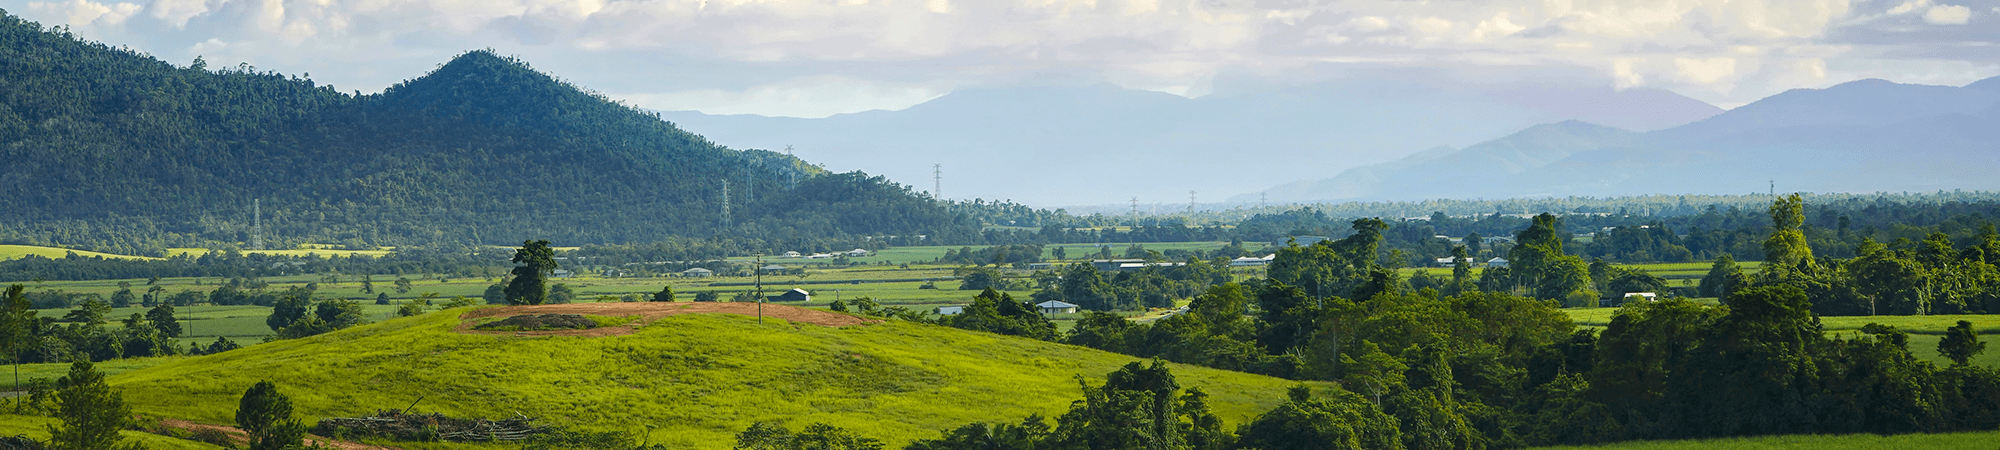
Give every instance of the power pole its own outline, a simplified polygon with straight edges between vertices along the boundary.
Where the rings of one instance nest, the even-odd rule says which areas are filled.
[[[934,171],[933,175],[934,181],[934,186],[932,192],[934,199],[942,200],[943,198],[941,194],[941,164],[934,164]]]
[[[1196,191],[1192,190],[1189,193],[1189,198],[1188,213],[1191,214],[1193,213],[1197,200]]]
[[[1130,201],[1131,207],[1131,215],[1137,218],[1138,214],[1136,205],[1137,201],[1137,197],[1132,197]]]
[[[1770,188],[1769,195],[1775,197],[1775,180],[1770,180]]]
[[[1260,192],[1260,209],[1267,208],[1266,200],[1267,202],[1267,193],[1263,192]]]
[[[728,182],[724,178],[721,182],[721,227],[725,229],[732,227],[729,201]]]
[[[756,271],[755,292],[757,304],[758,323],[763,324],[763,307],[765,299],[762,294],[761,281],[761,276],[764,269],[762,263],[762,255],[760,251],[756,257]]]

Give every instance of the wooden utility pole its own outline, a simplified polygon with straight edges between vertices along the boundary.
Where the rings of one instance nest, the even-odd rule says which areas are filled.
[[[758,323],[763,324],[763,307],[765,299],[762,294],[761,281],[761,276],[764,269],[762,264],[761,251],[756,255],[756,267],[755,272],[756,276],[755,287],[755,292],[757,304]]]

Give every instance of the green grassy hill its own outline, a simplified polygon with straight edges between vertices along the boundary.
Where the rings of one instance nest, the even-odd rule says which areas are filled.
[[[1102,376],[1135,358],[1083,348],[934,326],[894,322],[838,328],[721,314],[681,315],[661,319],[630,335],[609,337],[519,337],[453,333],[462,309],[373,324],[307,339],[269,343],[216,355],[182,359],[112,377],[138,413],[216,423],[230,423],[238,396],[258,379],[277,382],[307,418],[365,415],[377,409],[401,408],[423,396],[416,410],[468,416],[504,417],[519,413],[589,429],[635,431],[654,424],[649,441],[690,448],[728,448],[735,434],[756,421],[783,421],[798,426],[822,421],[897,445],[973,421],[1015,422],[1030,414],[1055,417],[1081,398],[1077,377],[1100,382]],[[1236,425],[1280,403],[1292,381],[1176,364],[1174,371],[1182,386],[1208,390],[1217,414]]]

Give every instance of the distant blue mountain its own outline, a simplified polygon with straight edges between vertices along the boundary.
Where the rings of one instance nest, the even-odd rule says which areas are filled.
[[[1008,199],[1040,206],[1118,203],[1137,196],[1142,202],[1180,203],[1193,191],[1210,203],[1236,193],[1261,190],[1275,180],[1322,177],[1346,168],[1395,160],[1417,149],[1469,145],[1539,123],[1579,120],[1642,131],[1686,124],[1721,113],[1719,108],[1666,91],[1552,87],[1483,88],[1399,82],[1335,83],[1194,98],[1106,85],[1066,88],[981,89],[958,91],[903,110],[865,112],[810,119],[665,111],[662,116],[715,142],[737,148],[796,149],[798,155],[836,170],[864,169],[925,190],[931,189],[933,164],[942,164],[944,197]]]
[[[1432,151],[1401,161],[1349,169],[1334,177],[1287,183],[1262,191],[1273,201],[1406,200],[1433,198],[1500,198],[1534,196],[1594,196],[1669,193],[1739,193],[1761,191],[1774,181],[1780,190],[1826,192],[1919,191],[1962,189],[2000,189],[2000,179],[1991,173],[2000,163],[2000,76],[1959,87],[1901,84],[1880,80],[1855,81],[1823,89],[1794,89],[1693,123],[1640,134],[1581,123],[1543,125],[1451,152]],[[1236,201],[1256,201],[1258,193],[1235,196]]]

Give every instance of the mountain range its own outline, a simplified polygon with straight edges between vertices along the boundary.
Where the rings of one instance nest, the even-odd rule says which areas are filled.
[[[1321,178],[1350,167],[1393,160],[1420,148],[1469,145],[1539,123],[1574,119],[1644,131],[1691,123],[1723,112],[1720,108],[1663,90],[1543,85],[1465,85],[1425,81],[1341,81],[1283,88],[1242,89],[1194,98],[1109,85],[961,90],[899,111],[878,110],[812,119],[747,115],[711,115],[690,111],[662,111],[662,117],[720,143],[740,148],[795,149],[797,154],[838,169],[863,168],[903,183],[932,189],[934,169],[940,172],[943,198],[1008,199],[1042,207],[1126,202],[1131,197],[1147,203],[1184,203],[1190,191],[1211,203],[1227,195],[1264,189],[1277,180]]]
[[[1636,195],[1661,193],[1730,194],[1767,191],[1856,192],[2000,189],[2000,177],[1991,176],[1992,167],[2000,167],[2000,76],[1959,87],[1905,84],[1873,79],[1845,83],[1822,89],[1793,89],[1693,123],[1649,132],[1638,132],[1577,121],[1538,125],[1507,136],[1457,149],[1433,149],[1390,162],[1348,169],[1333,177],[1293,182],[1231,198],[1241,203],[1266,198],[1279,201],[1406,200],[1438,198],[1491,198]]]
[[[0,242],[80,246],[130,254],[149,254],[166,247],[265,242],[271,249],[311,242],[365,247],[432,243],[462,245],[518,243],[526,239],[548,239],[567,244],[650,242],[682,235],[794,240],[882,235],[978,233],[979,224],[901,186],[860,172],[833,174],[787,154],[723,147],[644,112],[537,71],[523,61],[480,50],[461,54],[437,69],[376,94],[346,93],[308,79],[242,66],[209,68],[200,60],[181,68],[125,48],[81,40],[62,28],[47,28],[0,12],[0,193]]]

